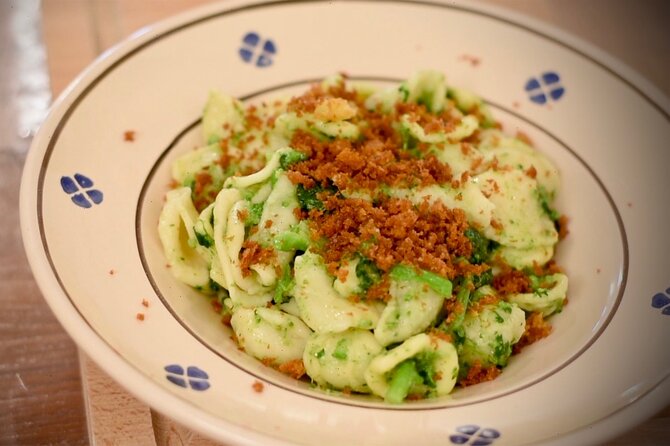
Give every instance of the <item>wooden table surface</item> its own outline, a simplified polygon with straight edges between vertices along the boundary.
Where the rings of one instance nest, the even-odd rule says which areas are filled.
[[[40,6],[38,0],[0,0],[0,158],[0,314],[0,445],[27,444],[134,444],[214,444],[163,417],[129,395],[80,353],[48,309],[32,277],[22,247],[18,216],[18,188],[21,170],[30,141],[31,120],[39,121],[49,86],[55,97],[88,64],[99,54],[140,27],[188,8],[202,4],[205,0],[44,0]],[[488,0],[553,24],[584,39],[614,55],[644,75],[670,97],[670,31],[670,2],[663,0],[630,1],[602,0]],[[670,445],[670,410],[669,406],[649,421],[607,444],[612,445]],[[44,69],[42,75],[22,76],[22,69],[37,71],[41,62]],[[26,81],[32,95],[26,100]]]

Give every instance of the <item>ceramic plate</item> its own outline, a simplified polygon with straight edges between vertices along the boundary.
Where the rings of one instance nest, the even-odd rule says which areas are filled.
[[[643,79],[611,58],[569,36],[517,15],[470,2],[350,1],[289,1],[260,4],[232,2],[208,6],[145,29],[96,60],[59,98],[33,144],[26,164],[21,193],[22,230],[30,262],[48,303],[73,338],[106,372],[144,401],[179,422],[223,442],[251,444],[310,443],[337,444],[505,444],[602,441],[634,426],[670,403],[670,351],[664,341],[670,337],[670,240],[667,207],[670,125],[669,102]],[[445,72],[450,83],[478,92],[491,106],[496,118],[511,132],[522,130],[559,166],[563,182],[557,207],[570,218],[570,234],[557,253],[570,278],[569,304],[553,320],[554,334],[524,350],[495,381],[455,391],[450,397],[390,407],[376,400],[325,393],[274,372],[239,352],[206,300],[173,279],[166,267],[155,226],[168,184],[170,161],[199,144],[199,116],[209,90],[219,89],[252,102],[299,89],[329,74],[344,71],[353,79],[385,85],[402,79],[425,67]]]

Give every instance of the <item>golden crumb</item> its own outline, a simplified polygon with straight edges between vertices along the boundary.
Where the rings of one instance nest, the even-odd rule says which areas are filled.
[[[261,382],[257,380],[252,384],[252,389],[257,393],[262,393],[264,389],[264,384]]]

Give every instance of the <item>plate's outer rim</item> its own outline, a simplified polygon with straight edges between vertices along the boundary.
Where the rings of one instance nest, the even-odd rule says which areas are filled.
[[[58,97],[51,107],[47,118],[34,139],[24,165],[20,191],[20,218],[24,247],[36,281],[52,311],[68,333],[91,358],[133,395],[170,417],[212,438],[237,444],[292,444],[236,425],[214,416],[164,389],[126,361],[94,331],[67,297],[50,267],[42,245],[36,213],[39,171],[29,167],[40,164],[52,135],[71,102],[76,100],[75,93],[94,81],[97,74],[120,60],[123,56],[164,33],[217,12],[230,11],[244,6],[289,3],[301,3],[305,0],[294,0],[266,2],[254,0],[230,0],[198,7],[142,28],[103,53],[69,84]],[[571,49],[617,77],[642,96],[670,121],[670,100],[663,92],[635,70],[596,46],[542,21],[502,7],[476,1],[456,1],[436,0],[432,1],[388,0],[395,3],[414,3],[432,5],[448,5],[455,9],[470,10],[512,24]],[[666,376],[650,390],[633,401],[592,424],[543,440],[552,443],[569,439],[601,441],[617,436],[661,410],[667,403],[658,390],[670,390],[670,379]],[[192,409],[187,414],[174,408],[183,404]],[[641,403],[653,400],[642,410]],[[343,0],[366,2],[370,0]]]

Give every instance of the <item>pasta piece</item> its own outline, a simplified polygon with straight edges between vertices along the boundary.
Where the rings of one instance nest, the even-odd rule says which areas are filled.
[[[287,148],[276,151],[262,169],[250,175],[237,177],[231,177],[227,179],[224,185],[224,189],[229,189],[234,188],[241,192],[250,187],[267,181],[277,169],[279,166],[279,160],[281,155],[287,151],[292,150]]]
[[[500,167],[516,169],[527,173],[535,178],[539,186],[543,187],[552,197],[557,192],[560,186],[560,177],[557,169],[546,156],[524,142],[517,138],[511,137],[496,129],[488,129],[481,133],[481,141],[478,146],[486,161],[492,161],[495,157]],[[534,173],[530,173],[534,169]]]
[[[313,333],[310,337],[304,350],[303,361],[306,371],[310,378],[321,386],[342,389],[348,388],[361,393],[369,393],[370,390],[366,382],[364,374],[371,360],[382,352],[383,348],[368,330],[350,329],[339,333]]]
[[[245,127],[244,124],[244,106],[240,101],[228,95],[213,90],[209,96],[203,112],[202,123],[203,134],[204,140],[208,143],[216,142],[218,140],[231,137],[234,133],[243,131]]]
[[[379,319],[379,312],[374,306],[361,303],[355,303],[341,297],[333,288],[333,279],[328,274],[320,256],[308,251],[302,255],[295,258],[295,282],[294,297],[299,307],[302,320],[313,330],[320,333],[329,332],[339,332],[352,328],[371,329],[375,327]]]
[[[193,227],[198,219],[198,214],[191,200],[191,190],[187,188],[180,188],[167,192],[166,201],[159,218],[158,231],[171,271],[177,279],[193,287],[206,287],[209,282],[209,269],[207,260],[197,250],[198,244]]]
[[[302,358],[305,347],[311,331],[299,318],[276,309],[259,307],[254,309],[239,308],[234,311],[231,320],[231,324],[240,346],[249,354],[260,360],[271,360],[278,364]]]
[[[451,169],[452,173],[455,178],[461,178],[461,175],[465,172],[471,172],[473,165],[482,165],[484,158],[481,152],[474,146],[469,146],[464,150],[461,144],[465,143],[457,143],[455,144],[446,144],[443,149],[437,150],[433,150],[432,152],[440,161],[449,165]]]
[[[560,312],[566,299],[568,286],[568,279],[566,275],[560,273],[541,277],[541,286],[532,293],[524,293],[509,295],[508,301],[516,304],[522,309],[528,312],[541,312],[545,318],[557,312]]]
[[[546,264],[554,255],[554,249],[553,245],[548,245],[544,246],[539,246],[526,249],[519,249],[506,246],[502,246],[495,252],[510,266],[517,269],[521,269],[533,267],[535,264],[540,265]]]
[[[476,113],[480,117],[481,125],[484,127],[491,127],[496,123],[487,104],[477,95],[472,92],[462,88],[449,87],[447,93],[447,97],[453,99],[457,108],[462,112],[466,114]]]
[[[520,249],[531,249],[540,246],[554,246],[558,241],[558,234],[552,221],[543,210],[537,198],[536,192],[537,184],[534,180],[518,170],[501,170],[497,171],[487,171],[477,176],[476,180],[481,190],[495,206],[492,212],[492,220],[496,220],[498,228],[489,223],[484,232],[487,237],[509,247]]]
[[[431,186],[413,189],[393,189],[389,192],[391,196],[399,198],[406,198],[415,204],[419,204],[428,197],[430,202],[439,200],[449,208],[459,208],[464,211],[469,222],[479,227],[489,227],[495,206],[481,191],[476,182],[466,182],[458,189],[454,189],[449,187]]]
[[[409,394],[424,396],[440,396],[449,394],[455,385],[458,376],[459,366],[456,349],[452,344],[442,339],[422,333],[408,339],[398,346],[374,358],[365,372],[366,382],[373,393],[392,402],[402,402],[389,395],[390,391],[396,392],[397,383],[393,383],[394,372],[398,372],[398,367],[413,360],[414,371],[418,377],[405,385],[405,394],[402,398]]]
[[[233,285],[228,288],[228,292],[230,297],[230,308],[236,308],[241,307],[251,309],[259,307],[264,307],[273,300],[273,294],[271,290],[260,289],[253,294],[241,289],[237,285]]]
[[[193,177],[196,173],[209,166],[215,163],[220,159],[222,152],[218,143],[214,143],[186,153],[175,160],[172,165],[172,178],[180,184],[185,184],[188,179]]]
[[[405,85],[400,87],[393,87],[375,91],[366,98],[364,105],[369,110],[374,110],[378,109],[385,113],[389,113],[397,102],[401,102],[409,96]]]
[[[416,281],[407,281],[391,280],[390,291],[391,299],[381,315],[378,323],[374,331],[375,338],[384,346],[402,341],[427,329],[435,320],[442,306],[446,296],[442,296],[429,287],[423,286]]]
[[[405,102],[411,102],[425,105],[428,111],[435,113],[440,113],[444,108],[446,100],[447,86],[444,74],[438,71],[432,70],[425,70],[417,73],[408,79],[405,85],[408,93]]]
[[[445,143],[459,141],[472,135],[479,125],[477,118],[471,115],[464,116],[455,129],[449,132],[441,132],[427,133],[419,123],[411,121],[411,118],[407,115],[401,116],[401,123],[402,127],[406,132],[417,140],[424,143],[433,144]]]
[[[514,303],[500,301],[496,304],[484,305],[477,313],[467,312],[463,322],[464,341],[459,346],[459,360],[462,369],[466,370],[477,361],[484,367],[492,365],[505,366],[512,352],[512,346],[519,341],[525,329],[525,313]]]
[[[338,275],[334,282],[333,287],[338,294],[343,297],[348,297],[356,294],[362,291],[360,281],[356,273],[356,269],[361,259],[357,257],[345,262],[340,268],[340,270],[347,270],[346,278],[343,282]]]

